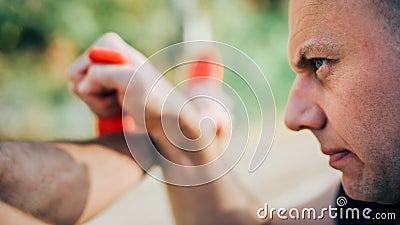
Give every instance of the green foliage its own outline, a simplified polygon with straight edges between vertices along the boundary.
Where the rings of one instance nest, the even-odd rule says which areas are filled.
[[[164,43],[170,41],[175,35],[172,30],[162,30],[166,25],[171,27],[173,19],[169,9],[168,2],[164,1],[137,1],[121,0],[117,1],[105,0],[91,0],[87,1],[75,0],[62,0],[58,1],[50,0],[1,0],[0,5],[0,50],[7,52],[29,48],[44,50],[51,38],[62,36],[70,39],[81,49],[85,48],[95,39],[104,32],[110,31],[114,31],[120,34],[128,40],[139,42],[144,49],[151,48],[151,41],[158,39],[156,42]],[[154,24],[149,27],[144,24]],[[145,38],[143,35],[153,35]]]
[[[0,0],[0,137],[7,138],[83,138],[92,135],[92,117],[87,108],[70,94],[67,89],[67,81],[64,72],[68,65],[99,36],[108,31],[113,31],[121,35],[126,41],[145,54],[149,55],[170,44],[181,41],[182,37],[171,7],[170,1],[153,0],[149,1],[138,0]],[[283,108],[293,77],[286,59],[287,23],[286,2],[274,0],[202,0],[199,7],[209,15],[212,25],[214,39],[237,47],[252,57],[266,75],[273,89],[277,102],[278,108]]]

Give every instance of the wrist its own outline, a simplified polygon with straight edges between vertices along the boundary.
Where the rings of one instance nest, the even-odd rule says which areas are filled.
[[[220,153],[218,144],[209,141],[210,139],[205,137],[204,130],[203,133],[196,127],[191,124],[185,124],[182,122],[180,130],[176,129],[165,130],[161,127],[155,128],[150,130],[148,129],[149,134],[156,148],[162,156],[166,158],[167,160],[180,165],[187,166],[197,166],[209,163],[215,159]],[[176,119],[172,120],[176,123]]]

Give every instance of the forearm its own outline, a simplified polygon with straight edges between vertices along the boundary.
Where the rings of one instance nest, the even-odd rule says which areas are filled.
[[[177,224],[183,225],[212,224],[226,225],[233,224],[247,225],[266,224],[266,220],[262,221],[257,218],[257,210],[259,205],[240,185],[240,183],[235,180],[232,174],[229,174],[218,180],[204,185],[192,187],[182,187],[170,185],[167,186],[168,192],[171,202],[172,207]]]
[[[221,178],[208,184],[191,187],[185,186],[167,185],[167,189],[173,213],[177,224],[181,225],[224,224],[262,224],[267,221],[262,221],[257,218],[257,210],[259,205],[241,186],[239,182],[235,179],[233,174],[227,174]],[[153,130],[153,139],[159,151],[167,158],[180,165],[184,165],[189,167],[197,165],[203,165],[212,161],[219,156],[219,151],[216,150],[217,146],[213,144],[200,151],[194,152],[188,152],[175,147],[170,143],[161,130]],[[183,167],[177,170],[167,165],[161,164],[165,180],[170,181],[178,180],[178,181],[191,183],[196,180],[203,181],[215,177],[220,177],[214,173],[220,173],[224,166],[220,165],[211,169],[206,168],[195,170],[185,170]]]
[[[143,171],[132,158],[127,147],[122,133],[103,137],[101,139],[88,141],[81,144],[61,143],[54,144],[61,149],[67,152],[79,163],[86,165],[88,169],[90,186],[89,187],[88,195],[84,211],[78,221],[78,223],[84,222],[96,215],[117,199],[128,190],[143,177],[144,173]],[[140,137],[134,143],[146,153],[148,147],[142,143]]]
[[[60,224],[72,224],[78,220],[85,206],[87,199],[89,187],[89,178],[88,169],[84,164],[78,163],[67,153],[54,147],[50,144],[44,144],[28,142],[2,142],[0,145],[0,152],[2,175],[0,179],[0,200],[40,219],[48,222]]]
[[[31,215],[29,215],[14,207],[1,201],[0,202],[0,214],[1,222],[2,224],[11,225],[23,225],[27,224],[32,225],[49,225],[49,223],[45,223],[45,222],[36,218]]]
[[[0,142],[1,147],[0,156],[2,170],[0,174],[0,199],[5,202],[19,209],[40,219],[51,223],[64,224],[80,223],[86,221],[110,204],[143,176],[143,171],[132,159],[124,141],[122,134],[111,135],[100,139],[82,142],[33,143],[29,142]],[[147,144],[142,137],[134,137],[138,148],[147,148]]]
[[[188,103],[185,108],[178,117],[172,113],[163,117],[162,124],[158,118],[151,120],[152,124],[146,124],[148,131],[158,150],[164,158],[182,167],[175,167],[170,163],[162,158],[158,161],[163,171],[164,180],[174,184],[193,185],[219,177],[218,173],[222,171],[225,167],[221,161],[209,167],[205,166],[192,170],[185,168],[208,164],[220,156],[220,149],[224,149],[219,144],[219,137],[214,137],[216,132],[214,126],[204,126],[199,129],[199,124],[203,118],[200,110],[195,105]],[[193,187],[172,185],[167,184],[167,189],[172,209],[176,223],[180,225],[227,224],[263,224],[257,218],[257,206],[259,206],[253,198],[246,194],[246,191],[241,188],[239,183],[235,180],[232,174],[228,174],[220,179],[207,184]],[[169,128],[176,127],[176,129],[166,129],[162,126]],[[211,139],[212,144],[209,144]]]

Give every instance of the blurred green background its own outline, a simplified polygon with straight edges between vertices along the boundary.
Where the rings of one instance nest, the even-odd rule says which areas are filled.
[[[113,31],[119,34],[128,42],[147,56],[168,45],[182,41],[182,35],[171,2],[166,0],[83,0],[0,0],[0,139],[33,139],[37,140],[58,139],[83,139],[93,136],[93,116],[87,108],[68,91],[68,82],[65,75],[65,71],[69,64],[105,32]],[[278,108],[278,116],[283,112],[290,86],[294,77],[288,65],[286,56],[287,36],[287,1],[275,0],[199,0],[198,7],[207,12],[211,23],[214,40],[226,43],[238,48],[254,59],[266,76],[271,85]]]

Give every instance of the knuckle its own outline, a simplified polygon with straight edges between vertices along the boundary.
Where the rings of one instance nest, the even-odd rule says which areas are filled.
[[[122,40],[120,36],[114,32],[107,32],[100,38],[96,45],[106,47],[108,47],[119,48],[117,47],[121,45]]]
[[[77,95],[79,94],[79,93],[75,84],[74,83],[70,83],[69,86],[69,90],[73,93]]]
[[[104,34],[103,37],[105,40],[110,40],[119,39],[120,37],[117,33],[113,32],[108,32]]]
[[[85,89],[81,89],[83,90],[79,90],[79,95],[82,97],[87,96],[91,94],[90,91],[91,90]]]
[[[89,67],[87,76],[90,78],[96,77],[101,71],[101,68],[98,66],[94,65],[94,66]]]
[[[67,68],[65,73],[66,75],[69,80],[72,80],[74,75],[74,72],[71,67],[69,68]]]

